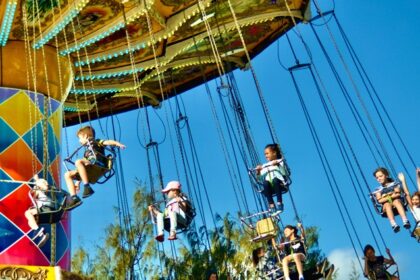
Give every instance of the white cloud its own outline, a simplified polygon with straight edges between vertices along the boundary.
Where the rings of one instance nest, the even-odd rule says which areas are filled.
[[[363,273],[360,268],[360,266],[353,250],[348,248],[339,248],[339,249],[332,250],[328,256],[328,259],[330,263],[334,264],[338,275],[337,279],[340,280],[349,279],[349,276],[352,270],[352,263],[354,263],[355,267],[360,274],[362,280],[363,276]]]

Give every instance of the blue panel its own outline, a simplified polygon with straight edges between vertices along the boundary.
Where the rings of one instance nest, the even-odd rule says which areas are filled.
[[[11,129],[9,125],[0,117],[0,136],[1,134],[0,141],[0,152],[2,152],[13,143],[17,140],[19,136],[18,135],[15,131]]]
[[[56,259],[59,260],[65,253],[69,246],[69,241],[63,227],[61,223],[57,223],[56,232],[57,232],[56,245]]]
[[[1,88],[0,91],[0,104],[4,102],[6,100],[13,96],[18,90],[14,89]]]
[[[0,253],[1,253],[20,238],[22,237],[23,233],[12,223],[8,220],[1,214],[0,215]]]
[[[44,228],[44,232],[49,234],[50,238],[41,249],[41,250],[46,257],[51,263],[51,226],[47,224],[43,224],[42,227]]]
[[[20,183],[10,183],[0,182],[0,200],[2,199],[11,192],[21,185]],[[11,180],[11,179],[1,168],[0,170],[0,179],[3,180]]]

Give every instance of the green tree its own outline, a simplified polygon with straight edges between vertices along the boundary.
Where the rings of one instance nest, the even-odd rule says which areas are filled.
[[[134,193],[130,217],[120,217],[119,213],[119,209],[115,209],[116,217],[114,222],[108,225],[106,229],[105,244],[96,246],[96,249],[92,256],[82,248],[78,248],[73,255],[72,264],[72,271],[79,273],[80,275],[87,276],[97,279],[135,279],[139,269],[143,260],[149,258],[149,255],[155,256],[150,249],[152,243],[150,238],[153,234],[153,230],[147,206],[151,203],[151,198],[144,188],[138,185]],[[120,218],[124,219],[120,223]]]
[[[177,242],[166,242],[159,245],[153,238],[153,228],[148,211],[148,206],[151,202],[151,198],[143,187],[138,186],[135,191],[131,211],[132,215],[124,221],[122,227],[119,221],[119,215],[116,214],[116,220],[106,228],[105,244],[96,246],[96,250],[90,253],[82,248],[78,248],[73,255],[72,270],[82,276],[90,277],[94,279],[150,279],[154,280],[163,279],[175,279],[179,280],[190,279],[205,279],[208,270],[217,270],[220,280],[252,279],[255,272],[250,256],[253,249],[262,244],[250,242],[250,236],[244,231],[239,220],[228,214],[224,216],[216,215],[216,227],[210,230],[204,226],[198,227],[193,223],[189,230],[183,234]],[[305,268],[321,275],[330,267],[318,246],[318,231],[316,227],[306,227],[306,244],[308,248],[308,254]],[[212,246],[207,245],[207,235]]]
[[[354,261],[352,261],[352,264],[351,269],[352,269],[349,275],[349,280],[360,280],[361,276],[360,271],[358,270]]]

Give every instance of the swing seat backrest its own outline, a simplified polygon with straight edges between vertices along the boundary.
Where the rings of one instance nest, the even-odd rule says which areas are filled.
[[[260,242],[274,238],[277,236],[278,230],[277,224],[275,223],[271,217],[267,218],[265,218],[258,221],[257,220],[256,226],[256,230],[257,236],[256,236],[251,240],[255,242]]]
[[[67,193],[63,191],[56,191],[58,192],[54,192],[52,201],[53,203],[52,207],[44,208],[38,209],[38,213],[39,214],[35,215],[35,220],[36,220],[38,224],[54,224],[60,221],[65,211],[64,210],[66,202],[67,197]]]

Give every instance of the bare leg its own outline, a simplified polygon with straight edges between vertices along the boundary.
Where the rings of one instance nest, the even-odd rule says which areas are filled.
[[[85,159],[78,159],[77,161],[76,159],[75,165],[80,177],[83,184],[87,184],[89,183],[88,176],[86,169],[86,165],[90,165],[90,162]]]
[[[74,182],[73,181],[73,176],[78,172],[75,170],[71,170],[73,171],[67,171],[65,174],[65,179],[68,190],[71,196],[76,195],[75,186]]]
[[[289,267],[288,267],[290,259],[291,255],[284,257],[282,262],[284,277],[285,279],[289,279],[290,275],[289,277]]]
[[[388,202],[387,202],[383,204],[383,208],[386,213],[387,216],[392,226],[393,225],[395,224],[395,219],[392,208],[391,204]]]
[[[26,217],[28,221],[28,225],[29,225],[31,229],[35,230],[39,228],[39,227],[36,221],[34,216],[37,214],[38,214],[38,212],[36,208],[32,208],[25,211],[25,217]]]
[[[303,276],[303,266],[302,261],[304,258],[304,256],[300,253],[292,255],[294,256],[294,260],[296,264],[296,266],[299,276]]]
[[[407,219],[407,218],[404,208],[400,199],[397,199],[393,201],[393,205],[395,206],[403,221],[406,221]]]

